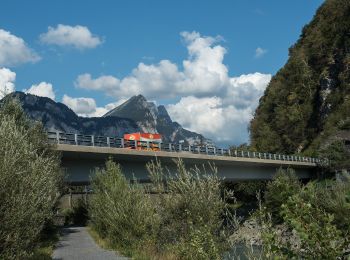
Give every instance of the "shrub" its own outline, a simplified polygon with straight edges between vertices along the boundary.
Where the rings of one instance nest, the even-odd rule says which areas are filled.
[[[151,177],[159,191],[161,186],[166,194],[161,197],[158,208],[160,217],[160,228],[157,239],[158,247],[162,249],[167,249],[174,250],[178,256],[183,259],[219,259],[225,248],[225,242],[228,241],[228,233],[223,226],[223,221],[225,214],[228,214],[227,207],[222,195],[221,183],[217,175],[216,169],[213,166],[210,173],[203,172],[197,168],[188,170],[180,159],[177,163],[177,172],[174,176],[166,178],[159,163],[153,163],[148,165]],[[167,179],[166,186],[162,185],[164,179]]]
[[[149,198],[138,184],[130,184],[123,174],[119,165],[111,160],[107,160],[105,169],[97,169],[95,177],[92,180],[92,188],[94,193],[91,197],[88,210],[93,229],[103,238],[107,239],[115,246],[119,249],[137,248],[143,242],[152,237],[154,227],[156,220],[154,208]]]
[[[141,253],[142,257],[161,258],[168,257],[177,257],[183,259],[220,259],[227,245],[229,232],[224,223],[225,214],[229,216],[223,195],[220,181],[217,176],[215,168],[208,174],[202,172],[198,169],[187,170],[181,160],[177,165],[177,173],[171,176],[165,175],[159,162],[147,164],[152,182],[151,188],[152,192],[156,191],[152,198],[147,193],[137,182],[130,184],[123,175],[119,165],[109,160],[106,164],[106,169],[97,170],[92,182],[93,194],[89,202],[89,211],[90,219],[93,229],[103,238],[107,239],[110,244],[123,252],[135,256]],[[223,194],[228,197],[228,193]]]
[[[286,202],[289,198],[300,191],[301,185],[296,176],[293,169],[289,168],[285,170],[281,168],[277,172],[272,181],[269,182],[265,193],[265,204],[268,211],[271,215],[274,222],[278,223],[282,223],[281,208],[282,204]]]
[[[64,216],[64,224],[67,225],[72,225],[70,224],[78,225],[82,225],[82,226],[86,225],[86,224],[88,220],[88,213],[87,208],[88,206],[83,199],[79,199],[74,203],[72,208],[63,209],[65,210],[62,212]]]
[[[293,195],[289,196],[280,207],[279,214],[282,224],[275,225],[271,220],[271,215],[266,207],[261,207],[257,213],[261,229],[264,253],[268,257],[314,259],[337,259],[343,257],[346,252],[349,242],[349,182],[327,181],[318,182],[310,182]]]
[[[337,180],[329,180],[319,183],[313,183],[313,196],[309,196],[310,203],[318,207],[327,213],[333,215],[334,219],[332,223],[342,232],[342,237],[346,240],[349,245],[350,241],[350,178],[348,174],[344,174],[343,181]]]
[[[26,117],[17,100],[6,99],[2,104],[0,110],[0,227],[0,258],[11,259],[24,258],[30,255],[33,251],[37,243],[40,233],[53,214],[53,208],[58,198],[61,179],[58,156],[51,151],[50,147],[47,143],[47,138],[41,125],[29,121]]]
[[[326,212],[323,209],[312,203],[313,198],[309,198],[314,195],[314,185],[311,183],[302,189],[301,194],[296,194],[288,199],[286,203],[282,207],[282,214],[285,221],[291,228],[295,230],[301,242],[299,251],[295,252],[295,257],[300,257],[304,259],[335,259],[341,256],[344,243],[341,233],[333,223],[334,221],[334,215]],[[292,248],[289,252],[293,252]]]

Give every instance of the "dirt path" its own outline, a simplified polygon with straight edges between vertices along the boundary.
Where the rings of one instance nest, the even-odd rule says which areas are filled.
[[[63,234],[54,251],[53,256],[53,260],[93,260],[97,259],[112,260],[125,260],[129,258],[118,256],[115,252],[103,249],[97,245],[86,229],[86,227],[68,227],[63,229]]]

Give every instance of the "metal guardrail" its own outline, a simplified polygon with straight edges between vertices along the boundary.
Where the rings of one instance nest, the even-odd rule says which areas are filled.
[[[157,147],[158,151],[175,152],[188,152],[196,154],[200,154],[218,156],[225,156],[271,160],[279,160],[295,162],[320,163],[324,160],[317,158],[300,156],[279,154],[278,154],[244,151],[221,148],[213,146],[198,146],[168,143],[159,143],[144,141],[134,141],[126,140],[122,138],[99,136],[57,132],[48,132],[48,137],[49,143],[56,144],[64,144],[84,146],[106,147],[117,148],[125,148],[134,149],[141,144],[143,148],[151,150],[151,147]]]

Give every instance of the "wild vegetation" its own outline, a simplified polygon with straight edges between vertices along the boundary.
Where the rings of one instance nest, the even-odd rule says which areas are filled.
[[[223,253],[228,248],[229,222],[224,223],[223,215],[229,216],[228,206],[223,197],[221,185],[214,168],[208,173],[195,169],[188,170],[180,160],[177,165],[177,172],[174,178],[169,178],[158,162],[149,164],[148,168],[152,182],[151,190],[157,195],[150,195],[150,189],[145,195],[145,190],[141,185],[136,183],[130,184],[123,175],[119,166],[112,161],[108,161],[105,169],[97,170],[93,183],[94,195],[90,202],[89,211],[93,230],[97,232],[99,236],[108,240],[110,244],[125,254],[143,258],[206,259],[220,259]]]
[[[260,202],[260,208],[251,216],[257,219],[261,233],[262,245],[263,249],[260,258],[277,257],[283,259],[297,258],[308,259],[337,259],[349,257],[350,251],[350,228],[349,224],[350,218],[350,175],[344,174],[344,181],[329,180],[319,181],[313,181],[303,185],[299,183],[290,169],[288,172],[280,171],[275,177],[275,179],[268,184],[264,200]]]
[[[0,259],[23,259],[32,255],[39,244],[44,232],[48,230],[48,226],[53,215],[53,210],[59,194],[59,188],[61,184],[61,177],[59,167],[59,158],[49,148],[45,134],[41,125],[29,121],[17,101],[9,99],[4,101],[1,105],[0,110]]]
[[[221,259],[225,256],[229,258],[238,255],[229,253],[230,249],[245,243],[249,249],[253,245],[258,247],[258,252],[253,253],[248,250],[240,253],[241,258],[244,254],[253,259],[287,259],[292,258],[315,259],[329,259],[344,258],[350,254],[350,176],[344,172],[343,181],[331,179],[310,181],[306,184],[300,183],[292,169],[280,169],[270,182],[249,182],[232,185],[230,193],[226,190],[215,174],[215,167],[210,173],[197,169],[187,170],[182,161],[178,162],[177,175],[172,178],[166,175],[158,162],[147,164],[152,184],[147,186],[141,185],[135,181],[129,182],[122,173],[120,166],[112,161],[107,161],[105,169],[98,170],[92,183],[95,193],[90,201],[89,212],[93,231],[111,247],[126,255],[139,259]],[[247,207],[249,201],[254,201],[249,213],[239,214],[239,208]],[[256,223],[247,230],[245,223]],[[233,197],[232,186],[235,190],[235,198]],[[251,232],[254,238],[248,236]],[[258,194],[257,198],[252,195]]]

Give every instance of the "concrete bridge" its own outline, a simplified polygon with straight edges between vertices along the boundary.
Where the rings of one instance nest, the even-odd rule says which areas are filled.
[[[204,146],[187,146],[179,144],[165,143],[157,144],[157,151],[151,150],[154,145],[152,142],[141,142],[143,149],[139,151],[140,143],[132,142],[119,138],[72,134],[53,132],[48,133],[50,143],[57,144],[56,149],[62,153],[62,166],[67,172],[67,182],[74,184],[84,184],[88,183],[93,172],[96,167],[103,167],[106,160],[111,157],[116,161],[121,164],[123,171],[127,178],[131,178],[135,177],[141,181],[148,181],[148,174],[145,166],[147,162],[158,159],[164,167],[168,169],[170,173],[176,172],[175,161],[180,158],[185,162],[186,166],[190,168],[195,166],[208,168],[210,163],[217,167],[219,176],[224,179],[230,181],[246,180],[271,179],[277,169],[290,167],[294,169],[299,178],[310,178],[315,175],[317,166],[321,161],[316,158],[276,154],[242,151],[232,150],[214,147]]]

